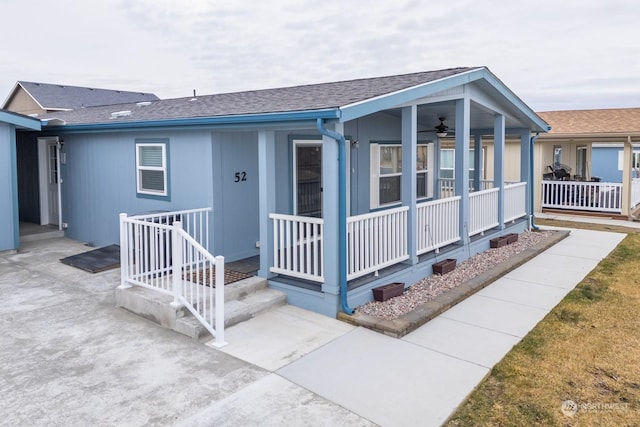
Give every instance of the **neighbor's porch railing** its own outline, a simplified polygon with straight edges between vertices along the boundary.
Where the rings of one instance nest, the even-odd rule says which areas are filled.
[[[348,241],[347,245],[348,263],[347,280],[363,276],[402,261],[408,258],[407,229],[407,218],[408,206],[355,216],[347,218],[347,227]]]
[[[322,218],[296,216],[281,214],[270,214],[269,218],[273,221],[273,265],[269,270],[273,272],[316,282],[324,283],[323,248],[323,226],[324,222]]]
[[[622,213],[622,183],[568,181],[560,181],[542,180],[542,208],[552,208],[593,211]]]
[[[633,178],[632,181],[632,196],[631,203],[630,205],[632,209],[639,205],[640,203],[640,178]]]
[[[504,221],[505,223],[513,221],[526,215],[526,200],[527,182],[518,182],[520,183],[509,184],[504,186]]]
[[[471,236],[482,233],[499,225],[498,216],[498,196],[499,188],[493,188],[491,189],[475,192],[469,194],[469,228],[468,235]]]
[[[432,250],[437,250],[442,247],[460,240],[459,225],[459,216],[460,196],[453,197],[421,203],[417,205],[417,253],[419,255]]]

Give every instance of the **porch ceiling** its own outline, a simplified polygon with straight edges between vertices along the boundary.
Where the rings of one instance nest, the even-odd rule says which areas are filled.
[[[444,101],[442,102],[418,105],[417,111],[418,131],[435,131],[435,127],[440,123],[438,117],[445,117],[445,123],[451,131],[455,130],[455,101]],[[470,104],[471,108],[470,115],[470,126],[471,132],[476,131],[493,134],[494,121],[496,113],[491,111],[479,104],[472,101]],[[509,115],[506,115],[506,129],[512,129],[517,128],[524,129],[528,128],[525,124]],[[388,113],[397,117],[401,117],[401,108],[387,110]]]

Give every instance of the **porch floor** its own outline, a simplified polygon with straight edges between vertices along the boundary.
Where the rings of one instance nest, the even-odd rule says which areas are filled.
[[[33,223],[23,222],[19,222],[19,230],[20,242],[25,242],[42,240],[60,237],[64,237],[64,231],[58,229],[58,227],[54,225],[41,225]]]

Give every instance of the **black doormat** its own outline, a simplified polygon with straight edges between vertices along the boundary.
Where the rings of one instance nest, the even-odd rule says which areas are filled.
[[[120,265],[120,247],[116,244],[96,249],[83,253],[67,257],[59,260],[63,263],[70,266],[76,267],[89,272],[94,273],[100,272],[119,267]]]

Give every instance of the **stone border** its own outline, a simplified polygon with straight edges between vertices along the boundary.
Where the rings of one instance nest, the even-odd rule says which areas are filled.
[[[542,252],[569,236],[570,230],[544,230],[551,231],[552,235],[540,242],[511,257],[507,260],[450,290],[440,295],[433,300],[420,305],[410,312],[403,315],[396,319],[388,320],[364,314],[356,313],[349,315],[343,312],[338,313],[337,318],[352,325],[365,327],[395,338],[399,338],[406,335],[495,281],[533,258]]]

